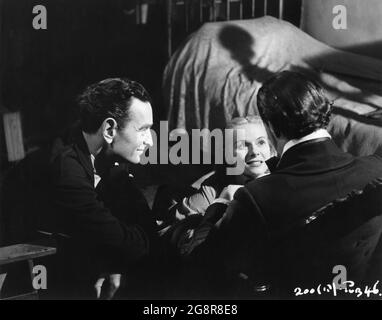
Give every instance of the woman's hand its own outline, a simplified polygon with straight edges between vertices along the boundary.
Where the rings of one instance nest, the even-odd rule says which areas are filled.
[[[94,287],[96,291],[97,299],[103,298],[107,300],[111,300],[112,299],[119,288],[121,284],[121,274],[104,274],[99,277]]]
[[[224,188],[219,196],[219,198],[224,199],[232,202],[234,195],[239,188],[244,187],[241,185],[228,185],[228,186]]]

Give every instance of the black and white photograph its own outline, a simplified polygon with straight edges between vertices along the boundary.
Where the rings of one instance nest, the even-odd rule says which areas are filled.
[[[378,0],[0,0],[0,276],[0,306],[11,300],[116,300],[131,301],[136,314],[146,317],[241,316],[247,300],[382,300],[382,2]]]

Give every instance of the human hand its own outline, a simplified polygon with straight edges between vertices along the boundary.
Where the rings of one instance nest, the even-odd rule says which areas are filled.
[[[224,188],[219,196],[219,198],[226,199],[224,200],[232,201],[234,196],[234,195],[239,188],[244,187],[241,185],[228,185],[228,186]]]
[[[96,282],[94,287],[95,287],[97,299],[101,299],[101,297],[106,300],[110,300],[112,299],[119,288],[121,284],[121,274],[104,274],[100,276]]]

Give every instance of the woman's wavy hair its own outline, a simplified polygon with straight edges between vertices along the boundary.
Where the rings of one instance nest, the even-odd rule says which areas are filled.
[[[292,71],[284,71],[275,75],[266,81],[260,89],[257,95],[257,103],[259,112],[265,123],[271,124],[277,137],[284,136],[288,139],[298,139],[315,131],[321,128],[326,128],[330,120],[331,110],[332,104],[325,95],[324,90],[317,82],[310,77],[301,73]]]
[[[78,96],[77,101],[80,108],[80,118],[82,130],[88,133],[96,133],[104,120],[110,117],[116,120],[119,129],[123,129],[126,122],[129,118],[129,111],[132,98],[136,98],[144,102],[150,102],[151,100],[149,95],[143,86],[137,82],[124,78],[109,78],[89,86]]]

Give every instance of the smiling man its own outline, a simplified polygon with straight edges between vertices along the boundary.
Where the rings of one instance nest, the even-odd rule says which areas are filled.
[[[79,96],[78,103],[80,110],[80,123],[64,138],[56,139],[51,160],[51,197],[56,225],[56,231],[69,236],[70,249],[66,253],[65,265],[71,267],[65,271],[68,276],[65,282],[71,283],[80,297],[92,297],[92,292],[99,297],[111,298],[121,284],[121,274],[128,274],[128,282],[130,286],[137,279],[137,269],[148,279],[147,262],[160,251],[156,232],[156,225],[146,201],[140,190],[136,187],[128,170],[129,164],[137,164],[145,150],[153,144],[150,129],[153,123],[152,109],[148,92],[138,83],[127,79],[113,78],[104,80],[90,86]]]

